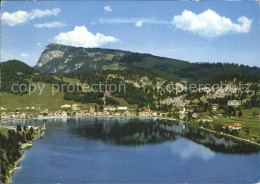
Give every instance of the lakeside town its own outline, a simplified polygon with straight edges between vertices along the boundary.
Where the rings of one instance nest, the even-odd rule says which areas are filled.
[[[1,122],[5,123],[4,122],[16,120],[42,119],[55,118],[71,118],[75,117],[79,118],[92,117],[138,117],[157,118],[168,119],[188,123],[192,125],[211,130],[221,134],[228,134],[232,135],[236,137],[241,137],[258,144],[259,136],[254,135],[250,135],[250,131],[247,125],[243,126],[243,121],[241,124],[242,111],[240,110],[238,114],[239,120],[238,122],[234,121],[234,116],[228,117],[219,112],[219,104],[213,103],[210,109],[210,115],[205,113],[196,112],[189,106],[185,106],[173,109],[169,112],[154,111],[149,109],[143,109],[133,110],[126,106],[117,106],[107,105],[96,107],[98,106],[91,107],[87,109],[82,109],[79,104],[65,104],[61,105],[59,110],[51,111],[47,108],[43,109],[40,107],[33,106],[29,106],[24,108],[18,107],[16,108],[15,112],[6,112],[7,109],[1,106]],[[234,108],[238,108],[242,105],[240,100],[228,100],[227,106]],[[260,118],[260,112],[252,112],[256,118]],[[221,119],[221,124],[215,122]],[[33,111],[29,113],[28,111]],[[245,136],[240,136],[244,134]]]

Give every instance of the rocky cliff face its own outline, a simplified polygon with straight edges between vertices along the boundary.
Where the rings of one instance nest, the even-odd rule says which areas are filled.
[[[44,51],[41,55],[35,67],[39,71],[51,73],[67,73],[76,71],[93,70],[111,69],[111,67],[115,69],[123,69],[123,67],[120,67],[117,61],[123,57],[124,53],[123,51],[95,48],[80,48],[68,46],[57,44],[52,43],[52,44],[47,45]]]
[[[42,54],[36,66],[41,67],[43,66],[54,59],[62,58],[64,54],[64,52],[56,50],[52,51],[50,51],[52,50],[48,51]]]
[[[104,70],[124,70],[122,69],[138,70],[155,73],[172,77],[177,76],[171,70],[176,65],[189,64],[188,62],[172,59],[154,56],[150,54],[145,54],[119,50],[113,49],[91,48],[74,47],[52,43],[47,45],[45,49],[41,55],[35,67],[38,70],[42,72],[55,73],[63,74],[65,73],[85,71],[86,70],[90,71],[95,70],[99,71]]]

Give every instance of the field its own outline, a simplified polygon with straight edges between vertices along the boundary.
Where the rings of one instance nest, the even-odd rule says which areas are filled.
[[[135,111],[138,107],[138,106],[134,104],[130,105],[132,104],[128,104],[128,103],[125,99],[116,97],[111,97],[116,100],[121,104],[118,106],[127,106],[128,108],[128,110]]]
[[[26,111],[26,107],[33,107],[37,108],[40,107],[40,110],[44,110],[46,108],[50,110],[51,111],[60,110],[62,105],[67,104],[71,105],[75,104],[79,104],[80,109],[90,109],[88,108],[96,106],[100,106],[94,103],[84,104],[83,104],[72,101],[68,101],[63,99],[63,93],[59,91],[55,91],[55,92],[52,91],[52,87],[50,84],[46,84],[41,82],[36,82],[38,83],[33,83],[37,86],[35,90],[36,91],[31,92],[31,94],[20,95],[16,95],[8,93],[2,92],[1,95],[1,106],[3,106],[6,110],[4,111],[9,112],[14,112],[17,108],[21,108],[22,110],[20,111],[27,113],[34,113],[40,111],[38,110],[33,110],[27,109]],[[131,105],[127,103],[124,99],[120,98],[112,97],[121,103],[120,104],[119,106],[126,106],[131,110],[136,110],[137,106],[138,105]],[[79,81],[76,79],[64,78],[63,80],[72,84],[75,84]],[[64,108],[61,110],[71,110],[71,108],[64,109]],[[43,89],[41,94],[41,89]],[[31,81],[28,82],[32,83]]]
[[[225,117],[217,116],[218,119],[216,119],[212,122],[214,123],[221,124],[221,125],[228,124],[232,125],[235,123],[241,123],[243,128],[241,132],[240,130],[240,134],[239,136],[243,138],[249,138],[249,136],[247,134],[246,136],[245,128],[249,128],[250,135],[251,138],[252,136],[259,137],[260,135],[260,117],[253,117],[253,112],[260,112],[260,108],[254,107],[255,108],[247,109],[243,109],[242,112],[242,117],[240,118],[237,116]]]
[[[1,92],[1,104],[6,110],[7,108],[7,112],[11,112],[15,111],[18,107],[23,109],[23,112],[27,112],[24,109],[27,107],[39,107],[42,109],[48,108],[50,110],[55,110],[59,109],[61,105],[66,104],[76,104],[76,102],[71,101],[67,101],[63,99],[63,95],[61,91],[53,93],[52,92],[52,86],[49,84],[45,84],[41,82],[34,83],[34,84],[38,85],[42,88],[43,88],[43,92],[40,95],[40,89],[37,87],[35,91],[30,94],[23,95],[21,96],[3,92],[2,94]],[[28,110],[29,112],[32,111],[33,113],[33,110]]]

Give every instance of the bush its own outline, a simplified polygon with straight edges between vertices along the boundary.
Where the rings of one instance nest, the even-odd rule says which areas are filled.
[[[239,137],[239,133],[238,130],[234,129],[230,132],[231,135]]]

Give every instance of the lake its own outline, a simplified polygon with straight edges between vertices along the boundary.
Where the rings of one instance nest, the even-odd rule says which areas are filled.
[[[45,135],[40,139],[36,140],[33,147],[25,151],[24,158],[20,163],[21,169],[16,169],[12,179],[13,183],[130,183],[239,183],[255,183],[260,181],[260,154],[259,149],[254,146],[235,140],[204,131],[194,127],[184,125],[166,120],[162,120],[130,118],[86,118],[84,119],[61,119],[33,120],[23,121],[21,124],[41,126],[45,123],[46,125]],[[18,122],[9,122],[10,125]]]

